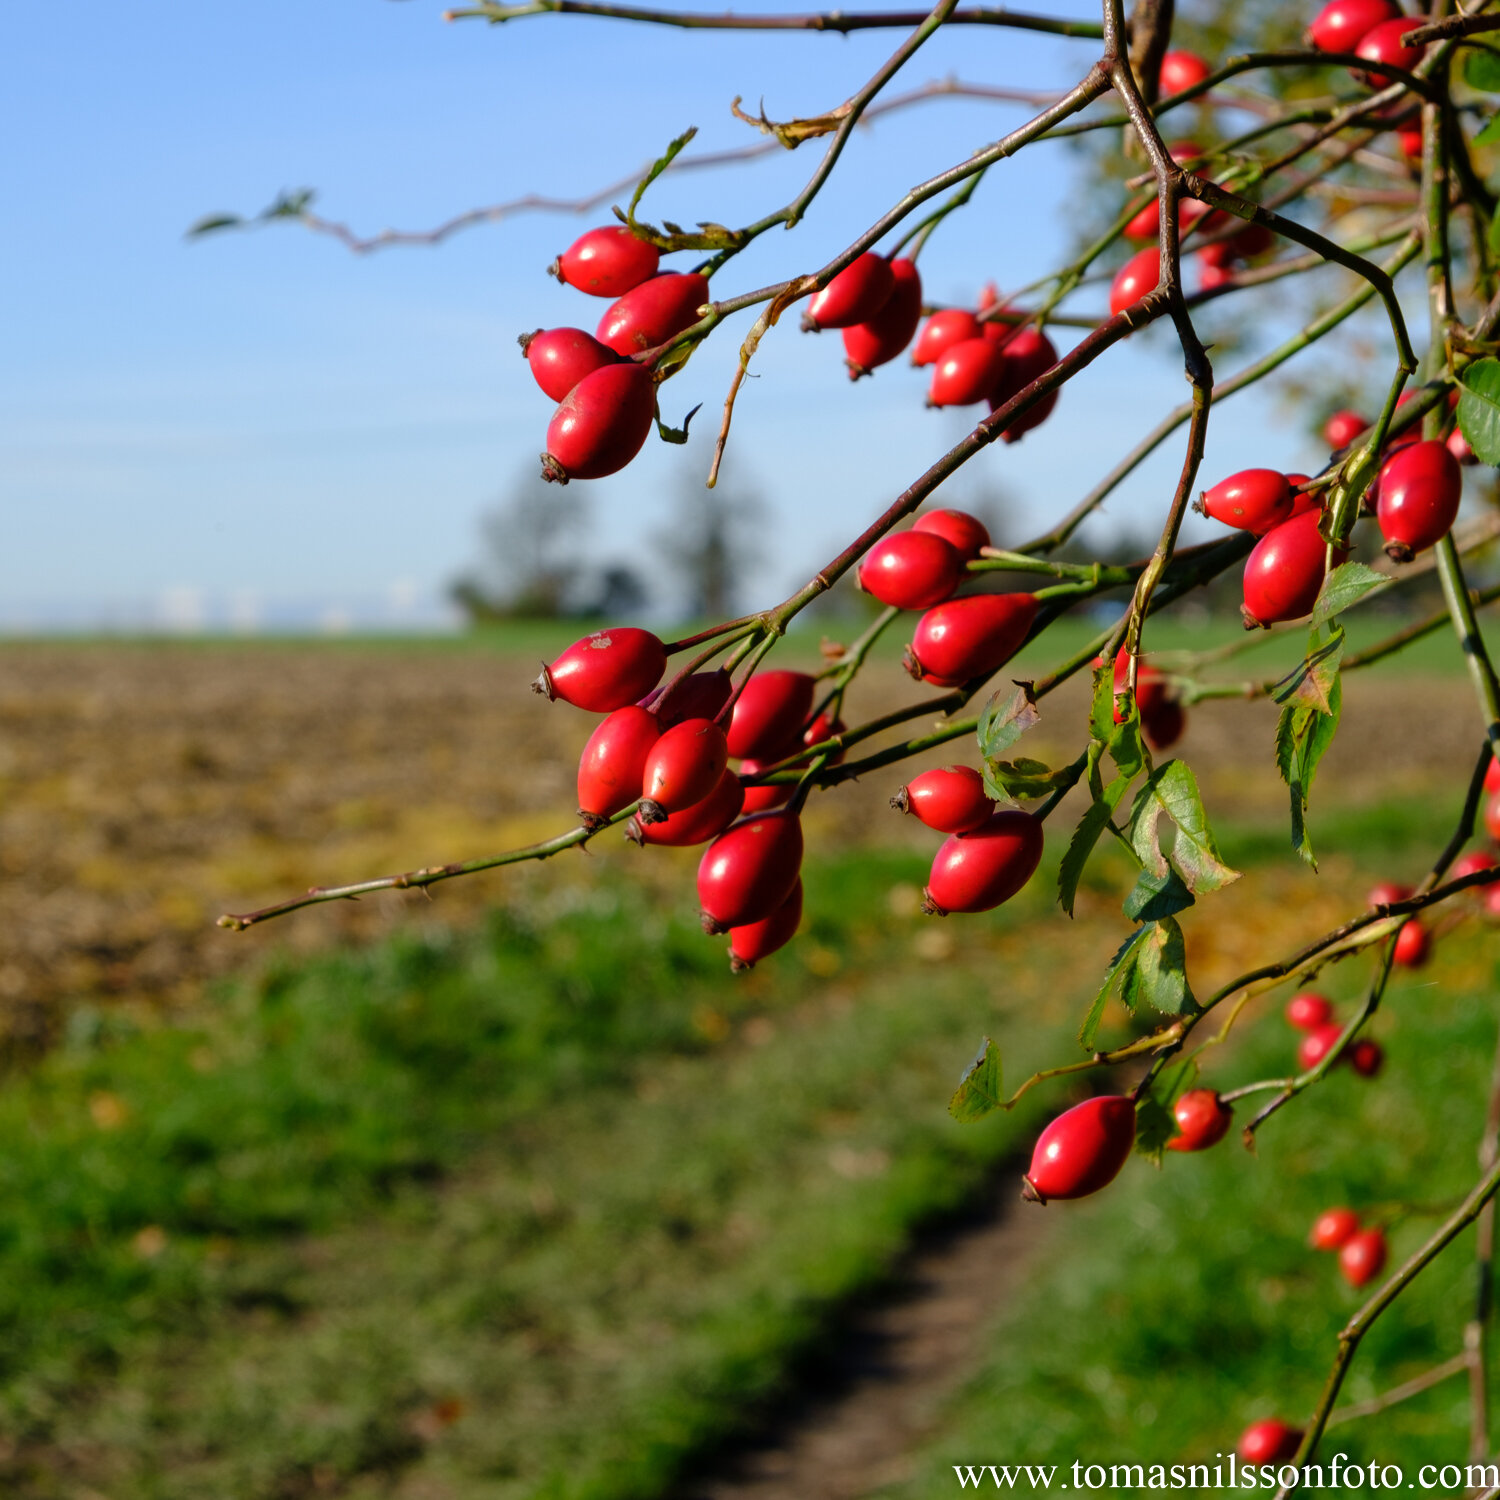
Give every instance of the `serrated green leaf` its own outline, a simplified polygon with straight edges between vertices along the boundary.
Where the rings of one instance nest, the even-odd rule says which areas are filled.
[[[1294,851],[1315,871],[1317,866],[1306,825],[1306,816],[1311,790],[1320,761],[1334,738],[1341,714],[1341,678],[1335,678],[1329,696],[1329,712],[1325,713],[1306,705],[1290,704],[1283,709],[1276,730],[1276,758],[1278,770],[1289,789],[1291,806],[1291,832]]]
[[[1122,906],[1124,914],[1130,921],[1153,922],[1169,917],[1195,904],[1195,898],[1175,870],[1169,867],[1163,875],[1144,868]]]
[[[1121,776],[1128,780],[1133,779],[1145,766],[1145,752],[1141,736],[1139,715],[1133,712],[1127,720],[1115,727],[1107,743],[1108,752]]]
[[[1122,975],[1122,997],[1133,1012],[1145,1003],[1163,1014],[1178,1015],[1197,1008],[1187,981],[1184,938],[1179,925],[1171,916],[1146,926],[1144,939],[1134,948],[1129,973]]]
[[[1013,801],[1025,798],[1039,798],[1076,784],[1082,774],[1082,767],[1076,764],[1054,769],[1039,761],[1023,758],[1013,761],[986,761],[983,768],[986,793],[994,800]]]
[[[1175,1118],[1170,1109],[1152,1093],[1148,1092],[1137,1101],[1134,1150],[1160,1167],[1167,1143],[1178,1133]]]
[[[1473,139],[1472,144],[1478,146],[1490,145],[1500,141],[1500,115],[1496,115],[1489,120]]]
[[[949,1114],[960,1123],[973,1123],[1003,1105],[1002,1064],[1000,1049],[996,1043],[986,1036],[982,1041],[978,1052],[965,1070],[949,1105]]]
[[[1129,781],[1121,775],[1110,782],[1085,812],[1076,827],[1061,861],[1059,872],[1058,901],[1068,915],[1072,916],[1078,883],[1091,853],[1124,797]]]
[[[1317,626],[1310,631],[1308,656],[1274,687],[1271,696],[1276,703],[1308,706],[1325,713],[1329,712],[1330,695],[1338,674],[1346,639],[1342,627],[1333,625],[1328,642],[1318,644]]]
[[[655,161],[635,189],[624,219],[631,227],[635,227],[635,212],[646,190],[670,165],[697,133],[697,127],[690,127],[671,142],[662,156]]]
[[[1163,877],[1169,864],[1158,843],[1158,822],[1164,812],[1177,828],[1170,859],[1188,888],[1196,894],[1210,893],[1239,878],[1241,873],[1226,865],[1219,853],[1201,799],[1195,777],[1185,762],[1173,759],[1155,770],[1137,793],[1126,835],[1145,868]]]
[[[1350,561],[1335,567],[1326,577],[1318,595],[1310,624],[1315,629],[1357,602],[1372,590],[1389,584],[1392,579],[1358,562]]]
[[[1470,87],[1483,92],[1500,92],[1500,56],[1480,45],[1472,45],[1465,49],[1464,68],[1464,80]]]
[[[1040,720],[1032,682],[1017,682],[1010,694],[998,689],[988,700],[980,718],[977,734],[980,753],[987,761],[997,758]]]
[[[1090,721],[1090,732],[1092,739],[1107,744],[1115,728],[1114,720],[1113,669],[1111,664],[1105,662],[1100,658],[1100,665],[1094,666]]]
[[[1135,929],[1124,941],[1116,951],[1111,960],[1101,987],[1092,1001],[1079,1030],[1078,1041],[1086,1050],[1093,1051],[1098,1029],[1110,994],[1123,970],[1129,963],[1134,950],[1149,929],[1143,925]]]
[[[1458,424],[1474,452],[1484,464],[1500,465],[1500,360],[1484,358],[1470,364],[1461,376],[1461,390],[1457,410]],[[1500,223],[1500,214],[1494,222]]]

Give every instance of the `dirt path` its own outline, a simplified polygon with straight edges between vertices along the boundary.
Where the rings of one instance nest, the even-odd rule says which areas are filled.
[[[1027,1209],[1011,1192],[1017,1174],[1008,1168],[984,1192],[981,1216],[968,1218],[920,1241],[887,1295],[858,1312],[764,1437],[721,1455],[709,1470],[681,1487],[674,1500],[856,1500],[913,1475],[917,1450],[933,1427],[944,1399],[961,1384],[978,1362],[984,1333],[1001,1302],[1021,1285],[1047,1235],[1047,1216]]]

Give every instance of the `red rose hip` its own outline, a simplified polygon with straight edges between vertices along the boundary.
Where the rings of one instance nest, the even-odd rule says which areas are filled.
[[[1276,1419],[1266,1419],[1253,1424],[1243,1432],[1237,1445],[1238,1456],[1244,1464],[1258,1466],[1284,1463],[1294,1458],[1303,1437],[1302,1431]]]
[[[1013,897],[1028,882],[1039,864],[1044,842],[1042,824],[1031,814],[1013,808],[994,812],[985,822],[947,839],[934,858],[924,896],[924,908],[929,914],[974,913],[993,909]]]
[[[1418,917],[1414,916],[1408,919],[1398,932],[1393,950],[1392,961],[1396,967],[1419,968],[1425,965],[1430,955],[1431,940],[1429,932]]]
[[[1173,1113],[1179,1133],[1168,1140],[1167,1149],[1182,1152],[1194,1152],[1206,1149],[1220,1141],[1228,1131],[1233,1115],[1232,1107],[1224,1103],[1215,1090],[1199,1088],[1185,1092],[1174,1104]]]
[[[1079,1199],[1103,1188],[1118,1175],[1133,1147],[1135,1132],[1135,1106],[1129,1098],[1119,1095],[1095,1097],[1075,1106],[1053,1120],[1038,1138],[1029,1169],[1023,1180],[1023,1198],[1043,1204],[1053,1199]]]
[[[583,330],[565,327],[522,335],[518,341],[540,388],[553,400],[561,403],[584,377],[597,369],[620,362],[617,355]]]
[[[1434,440],[1416,442],[1397,451],[1381,466],[1377,515],[1387,554],[1395,561],[1405,563],[1447,534],[1457,516],[1462,492],[1461,465],[1445,444]]]
[[[1234,474],[1210,488],[1202,496],[1203,509],[1207,515],[1229,526],[1261,535],[1291,516],[1293,502],[1291,489],[1283,472],[1266,469],[1250,469]]]
[[[1329,52],[1353,52],[1362,38],[1376,25],[1400,15],[1398,8],[1388,0],[1330,0],[1313,20],[1308,29],[1308,38],[1317,50]]]
[[[770,916],[789,895],[800,874],[803,840],[798,815],[786,808],[747,817],[716,838],[705,852],[698,871],[697,886],[704,930],[712,934],[756,923]]]
[[[790,801],[796,789],[794,783],[772,783],[760,785],[745,785],[743,811],[747,815],[770,810],[784,805]],[[769,759],[763,762],[750,758],[740,760],[739,774],[746,782],[775,762]]]
[[[995,804],[985,791],[982,774],[968,766],[952,765],[923,772],[900,790],[891,800],[891,805],[900,812],[912,814],[927,827],[946,834],[956,834],[971,830],[986,822],[995,810]]]
[[[827,328],[843,329],[869,320],[881,311],[893,292],[894,280],[890,264],[883,256],[867,251],[837,274],[812,300],[803,318],[803,329],[809,331]]]
[[[1056,349],[1044,333],[1029,327],[1018,332],[1004,344],[1005,361],[996,384],[987,397],[991,410],[998,410],[1057,363]],[[1044,422],[1057,405],[1059,390],[1053,389],[1028,410],[1011,420],[1001,431],[1002,440],[1010,445]]]
[[[573,644],[541,672],[532,689],[554,701],[558,698],[591,712],[607,713],[634,703],[656,685],[665,670],[666,656],[662,642],[653,633],[633,627],[621,627],[594,633]]]
[[[1326,574],[1327,547],[1317,527],[1322,516],[1316,511],[1305,511],[1273,527],[1257,543],[1247,559],[1243,577],[1243,616],[1248,629],[1283,621],[1297,619],[1311,613]]]
[[[542,478],[554,482],[603,478],[621,470],[638,454],[650,432],[655,414],[655,383],[650,371],[642,366],[626,362],[599,368],[582,378],[559,405],[546,432],[547,451],[542,457]]]
[[[1356,1289],[1363,1286],[1380,1274],[1387,1261],[1387,1244],[1383,1230],[1376,1226],[1356,1232],[1339,1249],[1339,1268],[1346,1281]]]
[[[1327,1022],[1308,1032],[1300,1043],[1298,1051],[1298,1063],[1302,1071],[1309,1071],[1321,1064],[1338,1042],[1343,1032],[1343,1027],[1336,1022]]]
[[[660,253],[656,247],[633,235],[627,227],[610,225],[588,231],[561,254],[549,269],[563,282],[590,295],[605,297],[618,297],[657,274]]]
[[[930,532],[942,537],[955,547],[966,561],[977,558],[983,548],[991,544],[990,534],[982,522],[968,513],[954,509],[937,509],[918,516],[913,524],[913,531]]]
[[[951,600],[926,611],[919,620],[908,653],[908,671],[917,678],[933,677],[960,683],[995,671],[1020,649],[1036,617],[1039,603],[1030,593],[973,596]]]
[[[859,566],[858,579],[862,588],[883,604],[909,610],[927,609],[950,597],[966,574],[964,558],[947,540],[930,532],[913,530],[889,535],[874,545]]]
[[[1373,64],[1391,66],[1410,71],[1421,61],[1425,49],[1421,46],[1410,47],[1405,44],[1405,34],[1423,24],[1420,19],[1398,15],[1394,18],[1377,23],[1364,34],[1354,49],[1357,55]],[[1394,80],[1389,76],[1373,69],[1357,70],[1355,76],[1377,91],[1384,89]]]
[[[935,312],[923,327],[913,351],[911,362],[913,366],[923,367],[934,364],[952,345],[981,337],[984,329],[976,316],[966,309],[952,308]]]
[[[1160,281],[1160,260],[1158,247],[1151,246],[1134,253],[1117,272],[1111,284],[1110,295],[1110,315],[1118,315],[1139,302],[1157,287]]]
[[[1323,428],[1323,436],[1330,449],[1339,450],[1347,447],[1370,426],[1369,422],[1360,414],[1351,410],[1341,410],[1330,416]]]
[[[899,258],[890,262],[893,284],[890,297],[874,317],[844,329],[842,337],[850,379],[857,379],[896,358],[910,343],[920,321],[922,292],[919,272],[913,262]]]
[[[1335,1207],[1322,1212],[1314,1222],[1309,1237],[1309,1244],[1316,1250],[1330,1252],[1340,1249],[1359,1229],[1359,1217],[1353,1210],[1346,1207]]]
[[[1212,70],[1207,62],[1197,54],[1184,50],[1170,50],[1162,57],[1158,77],[1158,88],[1161,96],[1170,96],[1184,91],[1200,83],[1209,76]]]
[[[744,685],[735,703],[727,735],[729,755],[769,762],[782,759],[798,746],[801,732],[811,709],[816,683],[809,674],[788,670],[770,670],[756,673]]]
[[[735,772],[726,769],[712,794],[683,811],[669,814],[663,822],[645,823],[638,817],[632,817],[626,824],[626,835],[638,844],[677,847],[696,846],[717,837],[740,815],[745,799],[745,790]]]
[[[663,813],[685,811],[711,794],[718,785],[727,766],[728,751],[723,730],[712,720],[699,718],[683,721],[664,732],[649,753],[643,771],[642,796]]]
[[[697,273],[665,273],[643,282],[619,298],[605,313],[596,331],[600,341],[621,356],[630,356],[659,346],[698,320],[698,308],[708,301],[707,278]]]
[[[981,337],[952,345],[934,363],[926,404],[933,407],[970,405],[985,400],[1001,378],[1006,360],[1005,346]]]
[[[694,673],[672,683],[641,704],[654,712],[664,730],[690,718],[716,718],[729,700],[733,686],[731,675],[722,669]]]
[[[1306,1032],[1310,1032],[1330,1021],[1333,1016],[1333,1007],[1327,997],[1318,992],[1306,991],[1293,996],[1287,1005],[1285,1013],[1287,1021],[1296,1029]]]
[[[579,816],[590,826],[599,825],[640,797],[647,759],[660,736],[660,727],[653,713],[633,705],[614,710],[596,727],[581,756],[577,782]]]
[[[803,887],[799,877],[788,896],[769,916],[758,922],[731,928],[729,953],[732,973],[747,971],[757,962],[785,946],[797,932],[803,912]]]

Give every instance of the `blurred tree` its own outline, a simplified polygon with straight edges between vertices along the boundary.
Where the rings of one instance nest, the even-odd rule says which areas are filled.
[[[686,615],[691,618],[723,619],[735,615],[737,595],[749,570],[764,554],[755,539],[768,515],[764,503],[754,492],[723,487],[707,490],[696,478],[688,475],[676,490],[670,525],[657,536],[657,552],[678,583]]]

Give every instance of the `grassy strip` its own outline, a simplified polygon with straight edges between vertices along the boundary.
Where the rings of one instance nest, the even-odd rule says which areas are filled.
[[[953,1464],[1061,1464],[1057,1480],[1076,1488],[1071,1464],[1217,1462],[1251,1420],[1272,1414],[1296,1423],[1310,1411],[1332,1358],[1336,1330],[1365,1297],[1343,1283],[1333,1256],[1314,1253],[1304,1242],[1315,1214],[1338,1203],[1390,1223],[1392,1265],[1414,1250],[1473,1178],[1497,1027],[1490,974],[1495,938],[1471,933],[1453,939],[1430,971],[1397,979],[1374,1028],[1389,1054],[1385,1071],[1371,1083],[1342,1070],[1262,1129],[1258,1156],[1246,1156],[1233,1137],[1203,1157],[1169,1156],[1160,1175],[1138,1160],[1099,1198],[1046,1210],[1067,1216],[1067,1250],[1040,1269],[1027,1295],[991,1328],[987,1364],[957,1400],[911,1481],[888,1492],[892,1500],[915,1500],[954,1487]],[[1365,1340],[1342,1400],[1363,1401],[1458,1353],[1474,1293],[1471,1230],[1448,1257],[1434,1265]],[[1465,1463],[1468,1415],[1466,1382],[1454,1378],[1404,1405],[1331,1431],[1322,1453],[1403,1465],[1410,1481],[1419,1463]],[[1222,1088],[1287,1069],[1295,1034],[1271,1014],[1213,1064],[1204,1081]],[[1360,974],[1330,975],[1329,990],[1351,994]]]

